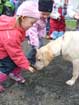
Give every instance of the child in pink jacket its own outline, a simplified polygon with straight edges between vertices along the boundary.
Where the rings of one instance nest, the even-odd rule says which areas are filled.
[[[4,15],[0,16],[0,92],[4,91],[5,89],[2,84],[7,78],[8,74],[10,78],[21,83],[24,83],[25,81],[25,80],[20,74],[22,68],[31,71],[29,72],[33,72],[34,70],[30,65],[30,64],[26,57],[25,56],[23,51],[21,47],[21,42],[23,42],[25,38],[25,31],[29,28],[38,20],[40,16],[38,10],[36,6],[36,3],[32,1],[27,1],[25,2],[21,5],[20,6],[17,11],[17,17],[9,17]]]
[[[47,19],[46,21],[47,18],[50,14],[52,10],[52,6],[53,4],[52,0],[39,0],[37,4],[38,4],[38,9],[40,12],[40,19],[34,24],[33,25],[26,33],[27,38],[28,36],[30,46],[31,46],[30,50],[27,54],[27,57],[29,61],[30,61],[32,65],[34,65],[36,60],[35,57],[36,53],[36,49],[41,47],[42,45],[43,47],[44,42],[43,38],[45,37],[46,33],[46,23]]]

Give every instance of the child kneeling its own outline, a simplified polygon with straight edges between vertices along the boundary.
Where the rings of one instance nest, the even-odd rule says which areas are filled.
[[[33,23],[34,23],[38,20],[40,16],[36,6],[35,2],[31,1],[27,1],[25,2],[21,5],[20,6],[17,11],[16,17],[9,17],[4,15],[0,16],[0,92],[4,91],[5,89],[2,84],[7,78],[8,74],[10,78],[21,83],[24,83],[25,81],[25,80],[21,75],[21,69],[25,69],[31,71],[29,72],[33,72],[35,70],[30,66],[30,62],[29,62],[24,54],[24,53],[21,47],[21,42],[23,42],[25,38],[25,33],[27,29],[31,27]]]

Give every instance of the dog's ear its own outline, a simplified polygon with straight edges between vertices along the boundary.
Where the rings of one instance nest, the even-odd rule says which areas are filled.
[[[43,55],[44,65],[46,66],[51,62],[52,58],[52,53],[51,55],[50,51],[45,51],[45,53]]]
[[[44,58],[45,60],[44,61],[46,66],[53,60],[54,56],[53,52],[51,52],[51,47],[48,43],[48,45],[46,45],[46,48],[44,54]]]
[[[47,46],[47,51],[46,52],[48,60],[51,61],[54,55],[53,54],[51,51],[51,48],[48,44]]]
[[[51,61],[53,56],[51,52],[52,51],[47,51],[46,54],[47,60],[50,62]]]

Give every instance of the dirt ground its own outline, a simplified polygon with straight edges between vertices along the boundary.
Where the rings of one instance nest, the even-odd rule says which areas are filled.
[[[23,75],[26,79],[27,80],[25,84],[22,85],[22,84],[15,83],[15,82],[9,79],[4,83],[5,87],[7,88],[5,92],[4,93],[0,93],[0,105],[79,105],[79,78],[77,81],[75,85],[71,87],[66,85],[65,82],[69,79],[71,78],[72,70],[72,64],[70,62],[64,61],[62,57],[60,56],[58,56],[58,57],[54,59],[55,60],[51,62],[49,66],[38,72],[32,73],[23,71]],[[23,46],[25,47],[23,47],[26,53],[26,46],[24,42]]]

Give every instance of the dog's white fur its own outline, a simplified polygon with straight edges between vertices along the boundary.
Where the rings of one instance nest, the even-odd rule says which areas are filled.
[[[62,51],[62,57],[63,55],[64,59],[71,61],[73,65],[73,69],[72,78],[70,80],[66,81],[66,85],[67,84],[72,86],[75,82],[77,79],[79,75],[79,31],[68,31],[70,32],[65,32],[64,37],[65,38],[61,37],[55,40],[53,40],[46,45],[37,50],[36,58],[36,62],[35,67],[39,70],[48,65],[53,58],[61,54]]]

